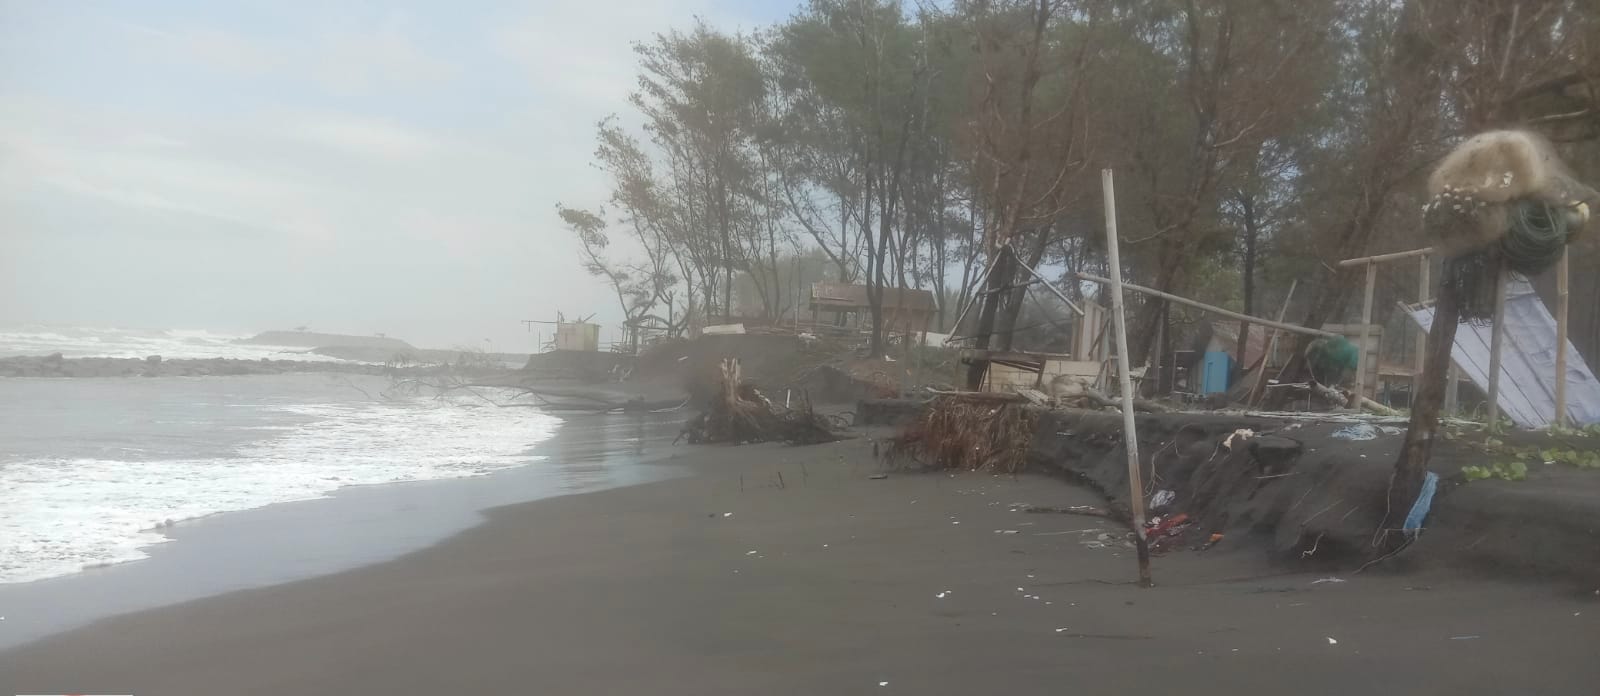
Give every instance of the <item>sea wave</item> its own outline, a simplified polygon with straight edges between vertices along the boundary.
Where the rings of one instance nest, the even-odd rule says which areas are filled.
[[[526,409],[472,408],[469,402],[420,398],[409,401],[263,405],[263,418],[275,410],[306,418],[304,423],[238,447],[231,457],[180,459],[36,458],[0,464],[0,494],[7,503],[0,507],[0,583],[22,582],[69,574],[85,568],[142,559],[146,547],[169,540],[160,529],[174,522],[277,503],[323,497],[337,489],[348,486],[476,476],[537,461],[527,452],[531,446],[552,436],[560,419]]]
[[[274,346],[236,343],[245,336],[195,329],[146,329],[24,325],[20,326],[0,326],[0,357],[45,355],[59,353],[68,358],[98,357],[115,358],[142,358],[157,354],[167,359],[200,359],[223,358],[253,360],[264,358],[330,362],[347,362],[340,359],[314,354],[301,347]]]

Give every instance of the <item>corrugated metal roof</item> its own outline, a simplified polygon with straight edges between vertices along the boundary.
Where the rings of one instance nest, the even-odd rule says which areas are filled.
[[[824,282],[814,282],[812,286],[812,301],[816,303],[862,307],[868,307],[867,285]],[[933,311],[935,306],[933,294],[926,290],[888,287],[884,289],[883,307],[928,312]]]
[[[1533,428],[1548,426],[1554,418],[1554,403],[1556,330],[1555,321],[1530,284],[1519,277],[1509,282],[1506,302],[1504,342],[1498,400],[1502,412],[1520,426]],[[1569,340],[1567,347],[1567,413],[1572,424],[1581,425],[1600,423],[1600,382]],[[1487,392],[1492,332],[1489,325],[1461,324],[1452,351],[1452,359],[1477,386]],[[1425,307],[1409,313],[1426,330],[1430,330],[1433,319],[1433,307]]]

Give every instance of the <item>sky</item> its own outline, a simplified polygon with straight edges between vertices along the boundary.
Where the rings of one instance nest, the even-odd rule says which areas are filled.
[[[428,348],[491,344],[498,350],[527,351],[534,342],[519,320],[596,313],[610,323],[621,317],[609,290],[580,267],[575,239],[559,224],[554,205],[594,206],[606,201],[606,179],[591,165],[595,122],[612,113],[633,117],[625,99],[635,83],[631,42],[702,19],[725,30],[749,30],[791,15],[794,1],[641,0],[620,5],[583,2],[324,2],[240,1],[47,2],[0,0],[0,322],[253,331],[307,326],[320,331],[396,336]]]

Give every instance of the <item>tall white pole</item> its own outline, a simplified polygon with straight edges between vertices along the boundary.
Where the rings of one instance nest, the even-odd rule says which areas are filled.
[[[1106,233],[1118,362],[1124,430],[1124,439],[1128,460],[1128,471],[1130,490],[1130,504],[1139,570],[1140,587],[1150,587],[1152,583],[1149,561],[1149,550],[1144,531],[1145,517],[1141,469],[1138,453],[1133,391],[1130,369],[1117,230],[1116,225],[1113,174],[1112,169],[1102,169],[1102,176],[1106,222]]]

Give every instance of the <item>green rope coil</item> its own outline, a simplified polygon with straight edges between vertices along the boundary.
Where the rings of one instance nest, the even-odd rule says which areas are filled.
[[[1559,260],[1566,245],[1569,232],[1567,215],[1546,203],[1534,200],[1517,201],[1511,212],[1509,228],[1501,241],[1501,251],[1509,267],[1529,277],[1536,276]]]

